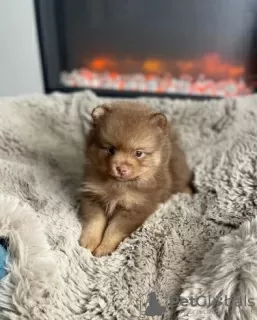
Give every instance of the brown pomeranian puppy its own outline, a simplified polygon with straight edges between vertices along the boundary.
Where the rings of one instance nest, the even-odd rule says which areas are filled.
[[[105,104],[97,107],[92,112],[93,125],[86,143],[85,179],[82,190],[81,214],[82,224],[82,232],[79,245],[89,249],[96,257],[106,255],[114,251],[122,240],[128,236],[140,226],[157,208],[159,204],[166,201],[173,193],[182,192],[191,193],[190,186],[190,172],[183,152],[180,148],[176,135],[172,129],[165,116],[138,102],[117,102],[109,104]]]

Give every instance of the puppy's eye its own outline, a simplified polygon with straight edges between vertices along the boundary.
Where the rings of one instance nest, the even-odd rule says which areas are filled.
[[[113,147],[109,147],[111,148],[107,148],[107,151],[109,155],[114,155],[115,153],[115,148]]]
[[[137,150],[135,153],[135,156],[138,158],[142,158],[145,154],[141,151]]]

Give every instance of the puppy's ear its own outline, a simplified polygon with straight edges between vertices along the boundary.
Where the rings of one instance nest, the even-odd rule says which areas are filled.
[[[165,115],[161,113],[156,113],[152,114],[150,118],[150,122],[153,126],[158,127],[165,131],[166,131],[167,127],[168,127],[168,123],[167,119]]]
[[[102,118],[103,118],[104,115],[108,112],[110,112],[110,107],[104,104],[102,105],[100,105],[94,108],[91,114],[93,121],[94,125],[95,124]]]

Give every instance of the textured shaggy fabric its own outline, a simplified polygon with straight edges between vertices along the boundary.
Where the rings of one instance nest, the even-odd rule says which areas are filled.
[[[49,245],[46,240],[40,220],[36,216],[36,212],[25,205],[22,205],[17,198],[11,197],[4,197],[0,195],[0,237],[7,240],[8,244],[8,250],[12,258],[7,262],[8,274],[4,279],[0,281],[0,307],[4,307],[1,313],[0,319],[5,319],[5,315],[9,319],[8,315],[14,313],[11,318],[14,319],[21,319],[13,315],[17,313],[29,317],[31,313],[29,302],[26,296],[28,292],[34,301],[51,292],[49,285],[50,281],[53,285],[60,276],[56,268],[56,262],[53,253],[50,249]]]
[[[121,244],[116,252],[110,257],[96,258],[77,244],[81,228],[77,217],[78,203],[77,197],[83,173],[83,159],[84,137],[89,127],[91,109],[104,101],[88,91],[70,95],[56,94],[49,96],[34,96],[15,99],[0,99],[0,229],[10,235],[11,259],[15,264],[1,284],[0,290],[6,288],[6,299],[0,299],[0,319],[78,319],[101,320],[148,319],[145,312],[149,293],[154,292],[160,304],[166,308],[163,319],[235,319],[240,312],[244,314],[246,319],[251,319],[249,310],[232,306],[228,308],[214,306],[212,311],[174,303],[173,297],[203,294],[229,294],[237,296],[243,292],[255,292],[255,282],[248,281],[245,272],[252,278],[256,273],[256,254],[251,245],[257,238],[255,225],[244,224],[238,233],[233,233],[244,221],[253,219],[257,212],[257,96],[208,102],[176,101],[165,99],[140,99],[163,112],[177,123],[190,165],[194,172],[194,184],[197,192],[192,199],[187,195],[177,195],[159,209],[143,226]],[[40,231],[37,226],[29,227],[36,219],[44,232]],[[26,226],[31,231],[27,239],[23,230]],[[20,210],[24,211],[24,220],[15,214]],[[4,204],[15,199],[15,206]],[[246,255],[248,263],[245,270],[243,261]],[[8,223],[2,222],[6,219],[2,212],[9,216]],[[243,263],[234,265],[237,259]],[[251,317],[257,310],[252,308]],[[228,311],[230,318],[225,316]]]
[[[210,252],[205,257],[202,264],[193,275],[189,277],[185,285],[180,301],[184,300],[186,306],[179,305],[180,314],[177,320],[196,319],[203,320],[216,319],[247,320],[245,319],[257,320],[257,253],[257,218],[254,218],[252,222],[247,221],[241,226],[239,230],[221,238],[214,246]],[[190,297],[195,297],[195,299],[190,304]]]

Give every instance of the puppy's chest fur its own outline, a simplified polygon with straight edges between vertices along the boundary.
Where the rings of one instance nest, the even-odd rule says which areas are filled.
[[[144,205],[146,198],[144,194],[138,190],[132,189],[134,188],[124,187],[118,184],[104,183],[106,184],[90,181],[92,182],[87,182],[85,186],[83,191],[87,194],[99,201],[104,208],[107,216],[111,217],[113,215],[115,208],[120,207],[129,210],[133,209],[134,207]]]

